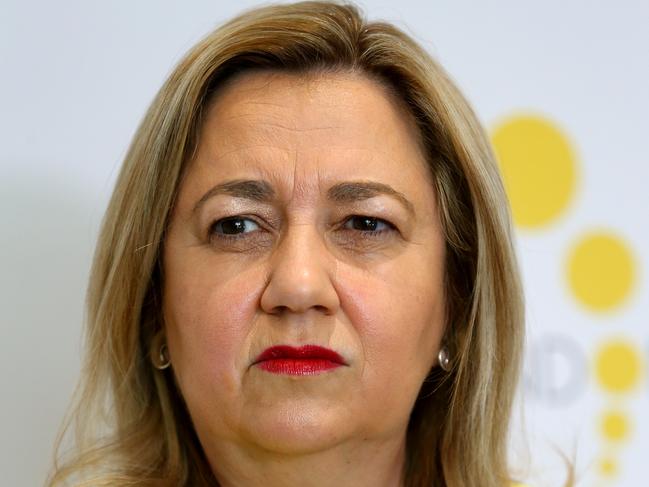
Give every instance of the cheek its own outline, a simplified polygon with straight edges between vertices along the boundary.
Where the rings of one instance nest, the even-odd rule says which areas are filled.
[[[164,288],[164,314],[167,338],[175,374],[183,393],[196,389],[218,384],[220,394],[234,394],[239,387],[240,370],[249,354],[250,334],[254,320],[260,289],[256,284],[261,281],[253,270],[243,273],[228,273],[228,266],[210,264],[204,259],[189,259],[179,263],[170,258],[166,264],[166,273],[169,277]]]
[[[403,380],[411,380],[412,387],[418,388],[434,363],[434,358],[444,332],[445,309],[443,283],[443,265],[440,258],[433,258],[414,254],[402,256],[371,271],[360,273],[357,269],[339,268],[339,284],[342,303],[359,336],[366,364],[364,374],[370,374],[369,380],[379,387],[386,386],[386,381],[401,387]]]

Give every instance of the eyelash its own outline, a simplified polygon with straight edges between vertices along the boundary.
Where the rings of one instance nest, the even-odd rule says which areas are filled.
[[[373,238],[380,237],[387,233],[396,231],[396,227],[388,221],[380,218],[363,215],[349,215],[343,222],[343,228],[346,230],[356,230],[364,238]],[[212,223],[209,228],[209,238],[215,237],[224,240],[237,240],[246,238],[246,235],[254,232],[247,232],[231,234],[220,233],[216,231],[216,227],[230,221],[247,221],[252,222],[258,227],[262,227],[257,221],[251,218],[240,216],[234,216],[217,220]],[[360,219],[366,221],[372,221],[376,226],[383,225],[385,228],[381,230],[363,230],[346,228],[347,224],[355,219]]]

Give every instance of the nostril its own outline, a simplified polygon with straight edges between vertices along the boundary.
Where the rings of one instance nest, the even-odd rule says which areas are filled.
[[[268,313],[273,315],[277,315],[280,316],[291,310],[287,306],[283,305],[279,305],[272,308]]]
[[[321,312],[325,314],[329,314],[330,312],[330,310],[325,306],[321,305],[317,305],[313,307],[316,311]]]
[[[286,314],[295,313],[300,313],[300,311],[297,311],[288,306],[284,305],[280,305],[272,308],[266,313],[276,316],[282,316]],[[330,310],[327,306],[321,305],[315,305],[311,307],[311,309],[323,314],[328,315],[332,314],[334,310]]]

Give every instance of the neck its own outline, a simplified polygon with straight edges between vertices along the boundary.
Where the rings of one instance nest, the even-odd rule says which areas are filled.
[[[322,451],[288,455],[239,445],[223,444],[206,452],[221,487],[393,487],[403,487],[403,470],[405,459],[405,436],[396,440],[376,442],[361,440],[352,444],[344,443]]]

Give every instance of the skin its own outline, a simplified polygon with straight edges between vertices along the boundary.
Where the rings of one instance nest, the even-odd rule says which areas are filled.
[[[283,73],[243,73],[226,85],[208,108],[196,155],[185,173],[164,246],[164,307],[165,331],[175,378],[213,471],[222,486],[401,486],[408,419],[423,380],[434,365],[444,331],[444,240],[437,213],[435,194],[413,120],[380,84],[356,74],[320,74],[306,77]],[[334,350],[344,358],[345,365],[316,375],[296,376],[266,372],[253,362],[268,346],[281,345],[315,344]],[[387,184],[411,202],[411,212],[396,197],[381,193],[362,199],[331,200],[328,190],[337,183],[361,181]],[[205,196],[215,185],[234,180],[265,180],[275,193],[268,201],[222,193]],[[237,215],[240,234],[217,222]],[[354,214],[372,217],[373,227]]]

